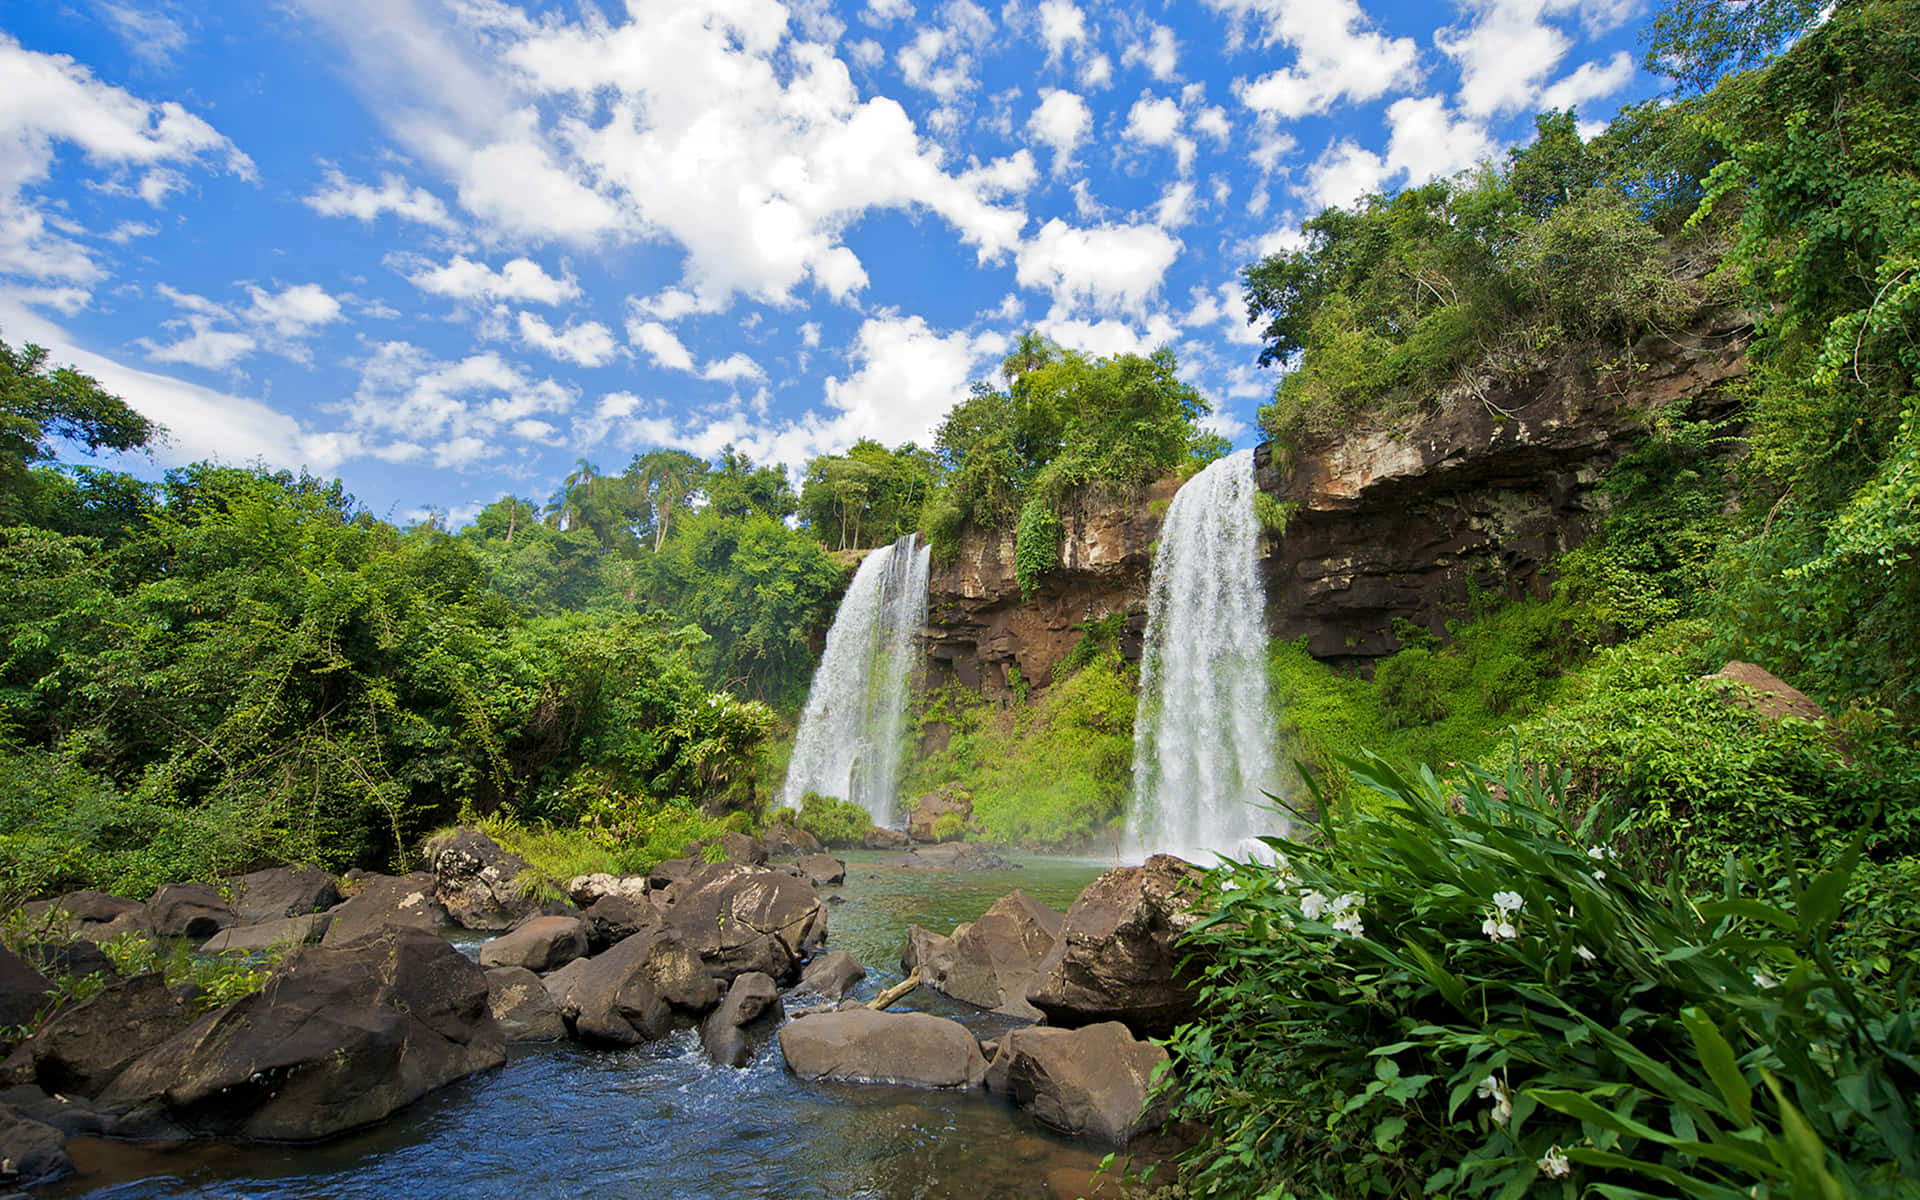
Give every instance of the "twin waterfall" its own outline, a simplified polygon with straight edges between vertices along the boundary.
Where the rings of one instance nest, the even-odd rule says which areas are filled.
[[[1166,851],[1195,862],[1210,863],[1214,852],[1253,854],[1252,835],[1285,828],[1279,815],[1262,806],[1262,792],[1278,790],[1272,746],[1275,730],[1266,687],[1266,630],[1264,596],[1255,559],[1258,541],[1252,450],[1243,450],[1214,462],[1180,488],[1168,509],[1152,567],[1147,626],[1134,731],[1133,794],[1129,807],[1126,848],[1129,859]]]
[[[1147,630],[1134,735],[1133,792],[1127,820],[1126,855],[1134,861],[1165,851],[1205,864],[1215,852],[1256,853],[1252,835],[1287,829],[1284,819],[1263,804],[1262,792],[1275,790],[1274,726],[1266,689],[1264,600],[1255,558],[1258,537],[1252,451],[1239,451],[1210,465],[1180,488],[1168,510],[1152,566]],[[895,794],[904,730],[908,683],[925,617],[930,552],[911,535],[866,556],[839,608],[809,695],[780,803],[796,809],[808,790],[857,802],[881,825],[902,825]]]
[[[894,797],[904,730],[908,684],[924,623],[930,562],[930,549],[909,535],[866,556],[839,607],[827,638],[825,653],[811,685],[780,803],[796,810],[807,791],[859,803],[878,825],[900,824]]]

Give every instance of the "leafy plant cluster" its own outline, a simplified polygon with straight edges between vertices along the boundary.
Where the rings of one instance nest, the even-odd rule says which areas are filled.
[[[852,801],[822,795],[809,791],[802,796],[801,808],[794,822],[802,829],[830,847],[857,847],[862,845],[866,836],[874,827],[870,816],[863,807]]]
[[[1346,765],[1379,802],[1349,807],[1325,804],[1314,841],[1270,842],[1276,861],[1233,863],[1210,873],[1200,921],[1184,940],[1200,970],[1205,1016],[1173,1037],[1181,1113],[1210,1131],[1182,1172],[1190,1195],[1688,1196],[1693,1198],[1920,1195],[1920,1158],[1911,1099],[1920,1077],[1912,999],[1856,980],[1836,959],[1829,944],[1847,892],[1850,854],[1826,871],[1774,875],[1730,859],[1713,894],[1691,900],[1677,883],[1648,884],[1589,815],[1577,825],[1559,781],[1515,764],[1499,779],[1473,771],[1446,780],[1370,758]]]

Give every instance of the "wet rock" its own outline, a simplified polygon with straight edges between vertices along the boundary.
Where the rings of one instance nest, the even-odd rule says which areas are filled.
[[[1077,1029],[1026,1028],[1005,1034],[984,1082],[989,1089],[1009,1096],[1044,1125],[1069,1134],[1086,1134],[1120,1146],[1165,1123],[1169,1103],[1163,1099],[1147,1105],[1155,1070],[1169,1058],[1163,1047],[1136,1039],[1119,1022],[1106,1022]]]
[[[793,993],[796,996],[813,996],[829,1001],[838,1001],[845,997],[847,990],[866,977],[866,970],[850,952],[836,949],[815,958],[807,964]]]
[[[955,871],[995,870],[1000,871],[1021,869],[1018,864],[973,844],[952,842],[935,845],[914,847],[905,854],[899,865],[911,869],[925,869]]]
[[[964,836],[966,824],[972,817],[972,805],[970,793],[964,785],[950,782],[918,798],[910,807],[907,832],[914,841],[928,843],[957,840]],[[942,817],[958,818],[947,823],[951,827],[943,837],[937,829]]]
[[[0,1088],[0,1105],[25,1117],[51,1126],[67,1137],[111,1134],[116,1124],[112,1117],[98,1112],[87,1100],[67,1095],[52,1095],[32,1083]]]
[[[328,946],[342,945],[379,932],[389,927],[403,927],[435,932],[449,924],[447,910],[434,898],[434,878],[424,872],[401,877],[376,875],[363,876],[356,883],[352,895],[333,910],[333,919],[322,938],[322,944]]]
[[[1079,894],[1062,922],[1059,941],[1038,965],[1026,991],[1026,999],[1055,1026],[1072,1027],[1111,1020],[1123,1022],[1138,1036],[1162,1036],[1193,1015],[1197,999],[1191,979],[1178,968],[1183,955],[1174,942],[1196,919],[1189,909],[1199,886],[1200,870],[1172,856],[1155,854],[1143,866],[1108,870]]]
[[[1036,969],[1057,944],[1064,917],[1020,889],[996,901],[977,921],[959,926],[923,972],[923,981],[944,994],[970,1004],[1037,1021],[1042,1014],[1026,1001],[1025,991]]]
[[[35,1083],[46,1091],[91,1097],[100,1093],[130,1062],[185,1029],[195,1019],[189,1006],[170,990],[160,972],[148,972],[109,986],[82,1002],[65,1007],[24,1043],[20,1050],[29,1058]]]
[[[628,938],[601,955],[587,960],[565,980],[559,1000],[561,1010],[580,1039],[606,1044],[627,1045],[660,1039],[673,1029],[690,1023],[718,1002],[717,986],[696,952],[673,928],[653,928]],[[549,993],[562,973],[548,979]]]
[[[227,883],[230,906],[241,924],[257,924],[314,914],[331,908],[342,900],[334,878],[327,872],[312,868],[277,867],[233,877]]]
[[[769,824],[763,835],[763,839],[767,845],[770,855],[781,856],[793,856],[821,853],[825,848],[822,842],[812,834],[794,824],[790,812],[784,812]]]
[[[509,1043],[546,1042],[561,1040],[567,1036],[567,1028],[560,1009],[538,976],[526,968],[517,966],[499,966],[485,971],[488,990],[488,1008]]]
[[[186,937],[201,941],[238,922],[238,918],[220,891],[208,884],[197,882],[163,885],[147,902],[145,912],[146,924],[158,935],[164,937]]]
[[[748,1060],[751,1048],[745,1027],[769,1014],[780,1015],[782,1007],[777,987],[771,977],[759,972],[748,972],[735,977],[725,998],[701,1025],[700,1035],[703,1047],[716,1064],[741,1068]]]
[[[598,953],[644,929],[657,925],[662,921],[659,912],[643,895],[637,898],[624,895],[608,894],[595,901],[581,915],[587,926],[590,952]]]
[[[565,889],[573,903],[583,909],[588,908],[603,898],[611,896],[643,902],[648,889],[646,875],[614,875],[603,872],[573,877],[567,883]]]
[[[906,833],[881,827],[876,827],[865,834],[862,843],[863,847],[867,849],[896,851],[909,849],[911,842]]]
[[[25,1187],[53,1181],[72,1172],[72,1163],[65,1150],[66,1136],[51,1126],[26,1116],[9,1106],[0,1106],[0,1184]]]
[[[52,993],[51,982],[13,951],[0,945],[0,1026],[23,1026],[31,1024],[39,1012],[49,1003]]]
[[[535,917],[504,935],[481,944],[477,957],[482,968],[516,966],[539,972],[556,969],[588,953],[589,931],[587,923],[579,918],[563,916]]]
[[[166,1120],[204,1135],[295,1141],[323,1138],[382,1119],[441,1085],[505,1061],[505,1038],[488,1010],[488,987],[483,971],[442,938],[414,928],[392,928],[344,945],[303,948],[290,955],[262,989],[196,1022],[131,1063],[101,1095],[101,1108],[137,1119]]]
[[[879,1012],[858,1007],[798,1017],[781,1028],[778,1039],[790,1070],[802,1078],[929,1087],[978,1087],[987,1067],[974,1037],[958,1022],[918,1012]]]
[[[745,971],[762,971],[778,981],[791,981],[801,964],[826,937],[826,911],[813,887],[789,875],[763,868],[723,863],[704,865],[674,885],[671,907],[665,910],[665,919],[699,954],[715,977],[727,982]]]
[[[841,860],[822,854],[808,854],[800,857],[797,864],[802,877],[816,888],[841,885],[845,880],[845,863]]]
[[[541,898],[522,886],[522,876],[532,873],[529,864],[519,856],[507,852],[485,834],[475,829],[463,828],[430,840],[425,847],[426,865],[434,880],[434,894],[453,922],[468,929],[486,931],[505,930],[543,908]]]
[[[219,932],[198,947],[204,953],[265,950],[277,944],[296,945],[320,941],[331,926],[333,915],[328,911],[230,927]]]

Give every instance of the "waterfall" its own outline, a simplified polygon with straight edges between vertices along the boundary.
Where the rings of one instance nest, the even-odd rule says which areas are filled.
[[[1126,832],[1130,856],[1169,852],[1200,862],[1212,862],[1212,852],[1250,853],[1247,841],[1254,834],[1287,831],[1287,821],[1264,805],[1262,791],[1278,791],[1272,742],[1275,732],[1267,693],[1264,595],[1255,558],[1258,537],[1252,452],[1245,449],[1214,462],[1180,488],[1167,511],[1153,562],[1135,731],[1132,795]]]
[[[866,556],[837,612],[809,692],[780,803],[797,809],[805,792],[812,791],[861,804],[879,825],[895,822],[895,789],[904,729],[908,682],[924,621],[931,551],[911,534]]]

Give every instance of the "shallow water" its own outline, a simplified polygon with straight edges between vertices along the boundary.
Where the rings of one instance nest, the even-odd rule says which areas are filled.
[[[314,1147],[197,1143],[167,1152],[82,1138],[69,1145],[80,1174],[35,1195],[224,1200],[344,1200],[623,1197],[933,1198],[1074,1195],[1109,1148],[1052,1135],[997,1097],[973,1093],[803,1082],[786,1073],[776,1042],[768,1035],[745,1070],[713,1067],[690,1029],[659,1043],[620,1051],[589,1050],[575,1045],[516,1047],[507,1065],[444,1088],[378,1127]],[[1090,860],[1027,860],[1026,870],[953,874],[889,867],[883,854],[851,854],[840,904],[830,908],[830,946],[852,951],[870,970],[858,993],[867,997],[901,977],[897,958],[910,922],[946,933],[1017,886],[1061,910],[1107,863]],[[921,989],[901,1005],[958,1018],[985,1037],[1007,1028],[1003,1020]]]

